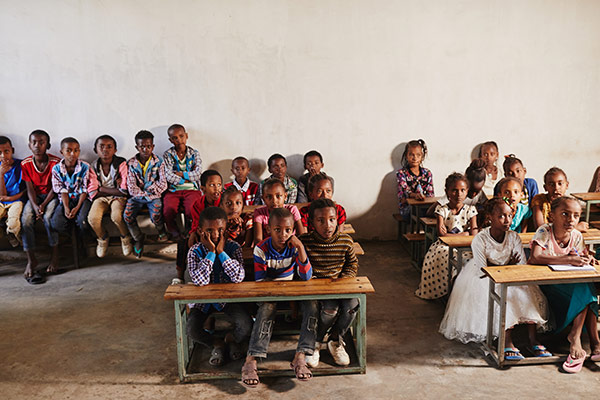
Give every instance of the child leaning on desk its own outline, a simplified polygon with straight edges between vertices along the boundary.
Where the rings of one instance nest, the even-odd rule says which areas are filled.
[[[447,177],[445,183],[445,189],[448,203],[444,205],[437,205],[435,211],[437,219],[437,226],[438,236],[459,235],[474,235],[478,232],[476,217],[478,213],[475,206],[465,204],[468,188],[468,180],[463,174],[454,172]],[[434,299],[442,297],[448,293],[448,266],[449,248],[438,239],[431,246],[427,252],[422,269],[421,281],[415,295],[423,299]]]
[[[458,275],[448,302],[447,308],[439,330],[445,337],[451,340],[456,339],[463,343],[474,342],[484,342],[487,337],[487,318],[488,306],[487,302],[489,283],[488,279],[483,279],[481,268],[491,265],[504,265],[525,264],[526,259],[519,235],[510,229],[512,218],[512,208],[501,198],[493,198],[486,203],[484,212],[486,216],[484,223],[487,227],[476,235],[471,245],[473,256]],[[506,360],[519,360],[524,358],[519,350],[514,345],[512,339],[512,331],[514,327],[526,321],[528,328],[531,352],[537,357],[547,357],[553,355],[537,340],[536,329],[547,329],[548,312],[546,300],[538,285],[510,286],[507,293],[506,325],[506,345],[504,352]],[[495,331],[493,336],[497,337],[499,332]],[[497,325],[494,320],[494,328],[497,329]]]
[[[600,340],[597,327],[598,306],[595,286],[591,283],[573,283],[541,286],[556,320],[556,327],[555,332],[560,332],[572,323],[572,327],[567,337],[570,343],[570,353],[563,366],[564,371],[575,373],[580,371],[587,355],[581,344],[581,336],[584,325],[588,333],[591,349],[591,361],[600,361]],[[538,228],[531,242],[531,255],[528,263],[545,265],[552,264],[567,264],[577,266],[599,263],[593,257],[589,256],[581,233],[575,229],[581,214],[581,206],[574,197],[564,196],[552,200],[550,213],[553,223],[545,224]]]

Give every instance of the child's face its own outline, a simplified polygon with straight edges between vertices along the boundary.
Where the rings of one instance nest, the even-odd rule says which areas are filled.
[[[227,221],[222,219],[217,219],[215,220],[205,220],[200,228],[200,232],[205,232],[209,235],[212,242],[216,245],[220,241],[223,234],[225,232]]]
[[[293,235],[294,229],[294,221],[292,216],[284,218],[270,218],[268,228],[270,232],[272,239],[272,244],[275,248],[279,250],[283,249],[286,245],[289,238]]]
[[[107,161],[111,161],[116,153],[115,145],[113,141],[109,139],[102,139],[97,142],[96,148],[96,152],[101,159]]]
[[[244,203],[242,194],[240,192],[236,192],[223,198],[220,205],[226,212],[228,217],[241,215],[243,209]]]
[[[513,208],[521,201],[523,194],[522,190],[522,186],[518,183],[512,180],[503,184],[499,192],[500,196],[508,199],[509,203]]]
[[[149,139],[140,139],[136,141],[136,149],[139,153],[141,158],[145,160],[149,159],[152,155],[154,148],[153,139],[147,138]]]
[[[77,143],[64,143],[61,148],[60,152],[64,158],[67,164],[72,165],[76,163],[79,157],[80,153],[80,145]]]
[[[491,166],[497,161],[498,157],[498,152],[495,146],[491,145],[485,145],[481,147],[481,159],[483,159],[486,163],[489,168]]]
[[[502,203],[495,207],[490,215],[491,227],[496,230],[504,231],[505,232],[509,230],[513,219],[512,210],[506,203]]]
[[[462,204],[466,198],[468,189],[467,183],[462,180],[458,180],[451,185],[446,191],[447,196],[449,201],[454,204]]]
[[[233,173],[235,177],[238,182],[245,182],[250,171],[248,163],[246,160],[235,160],[234,162],[233,160],[231,172]]]
[[[564,174],[560,173],[556,173],[548,176],[544,184],[544,189],[546,190],[551,201],[557,198],[564,196],[568,188],[569,184]]]
[[[329,179],[322,179],[318,184],[314,186],[309,194],[309,198],[313,200],[320,199],[318,198],[332,199],[333,193],[333,189],[331,183]]]
[[[279,159],[272,160],[271,164],[269,166],[269,171],[273,176],[274,177],[282,181],[283,181],[287,173],[287,168],[286,161],[281,158],[277,158]]]
[[[212,203],[216,202],[220,197],[222,190],[222,180],[220,176],[216,175],[213,175],[208,177],[205,185],[201,187],[201,188],[209,202]]]
[[[0,144],[0,162],[3,164],[12,164],[13,160],[13,150],[14,150],[11,144],[10,143]]]
[[[420,166],[422,162],[424,154],[423,155],[423,150],[421,146],[409,146],[407,150],[406,157],[407,162],[409,167],[412,168],[416,168]]]
[[[335,208],[331,207],[327,207],[325,208],[321,208],[314,211],[314,215],[312,220],[312,224],[315,230],[322,238],[327,239],[332,237],[335,233],[338,226],[337,216],[337,212]]]
[[[520,163],[516,162],[509,167],[504,172],[506,177],[514,177],[518,179],[522,182],[524,182],[525,177],[526,173],[526,168],[521,165]]]
[[[469,181],[468,197],[472,198],[476,196],[483,188],[485,184],[485,180],[477,182],[477,181]]]
[[[321,168],[322,169],[324,165],[321,160],[319,156],[315,155],[313,156],[308,156],[306,159],[305,165],[304,165],[306,170],[308,170],[310,176],[313,176],[321,172]]]
[[[282,208],[284,205],[287,198],[287,193],[281,185],[277,184],[277,185],[268,186],[263,193],[263,200],[268,210],[276,208]]]
[[[175,147],[185,147],[187,142],[188,136],[187,132],[185,130],[181,129],[175,129],[168,132],[169,140]]]
[[[49,145],[47,137],[44,135],[39,134],[35,134],[30,136],[29,141],[29,147],[32,152],[33,156],[40,156],[46,154]]]
[[[579,221],[581,213],[581,207],[577,201],[572,200],[568,200],[563,202],[557,209],[551,212],[553,224],[553,226],[563,229],[567,232],[571,232],[575,228]]]

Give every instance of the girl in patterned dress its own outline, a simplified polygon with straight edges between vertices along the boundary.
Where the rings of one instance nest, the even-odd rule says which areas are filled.
[[[403,167],[397,171],[399,211],[405,221],[409,219],[410,209],[406,199],[411,198],[423,201],[425,197],[433,197],[434,193],[432,173],[427,169],[422,167],[422,163],[427,153],[427,147],[423,139],[409,141],[406,146],[402,158],[402,163]]]
[[[459,173],[453,173],[446,178],[445,185],[445,191],[449,202],[444,205],[437,205],[435,211],[437,226],[438,236],[463,235],[473,235],[477,233],[477,210],[475,206],[464,204],[468,190],[468,182],[466,177]],[[449,248],[438,239],[429,249],[426,254],[422,269],[421,283],[415,293],[419,297],[423,299],[436,299],[448,294],[448,266]]]

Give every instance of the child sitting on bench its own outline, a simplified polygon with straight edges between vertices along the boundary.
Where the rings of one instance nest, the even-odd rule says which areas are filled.
[[[239,283],[243,281],[245,276],[241,247],[235,242],[226,238],[227,215],[223,209],[216,207],[207,207],[199,216],[200,241],[190,248],[188,255],[188,267],[190,276],[193,283],[200,286],[216,283]],[[238,360],[244,357],[240,344],[250,335],[252,327],[252,320],[243,303],[212,303],[210,304],[191,304],[188,319],[188,334],[194,341],[212,348],[209,364],[213,366],[221,366],[224,361],[225,347],[229,345],[229,359]],[[216,338],[204,329],[204,324],[210,315],[218,311],[224,312],[234,326],[233,330],[227,333],[223,339]]]
[[[322,199],[313,200],[309,208],[309,217],[314,230],[300,236],[312,265],[314,278],[351,278],[357,275],[358,261],[354,251],[352,238],[348,234],[340,233],[336,205],[331,199]],[[319,300],[320,310],[315,349],[312,355],[307,357],[307,364],[314,369],[319,364],[321,343],[329,330],[327,348],[333,357],[336,364],[343,366],[349,365],[350,359],[344,347],[344,336],[352,324],[359,306],[358,299],[353,299],[327,300]]]
[[[320,173],[311,177],[308,182],[308,192],[310,201],[314,201],[318,199],[332,199],[333,193],[333,183],[332,178],[323,173]],[[344,224],[346,221],[346,213],[344,208],[340,204],[335,204],[337,219],[340,232],[343,232],[344,228]],[[309,206],[303,206],[300,210],[302,224],[309,231],[313,230],[312,222],[309,216]]]
[[[226,234],[228,238],[235,241],[241,246],[249,247],[252,245],[253,235],[253,218],[251,213],[243,213],[244,201],[243,193],[234,186],[230,186],[225,190],[221,196],[220,206],[226,211],[228,220],[227,225]]]
[[[310,280],[312,276],[312,268],[302,242],[294,234],[294,219],[290,211],[285,208],[275,208],[271,210],[268,226],[269,237],[258,244],[254,250],[254,263],[255,281],[288,281],[293,280],[295,276],[304,281]],[[277,302],[262,302],[259,306],[251,336],[246,360],[242,370],[242,381],[246,386],[253,387],[257,386],[259,382],[257,371],[257,358],[266,358],[269,344],[271,339],[277,307]],[[303,381],[311,379],[312,375],[306,364],[305,355],[313,354],[316,334],[316,301],[300,301],[303,314],[299,339],[295,355],[291,365],[298,379]]]

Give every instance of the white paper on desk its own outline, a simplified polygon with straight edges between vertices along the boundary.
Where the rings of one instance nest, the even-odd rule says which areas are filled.
[[[569,265],[549,265],[550,268],[555,271],[596,271],[596,268],[590,265],[577,266]]]

